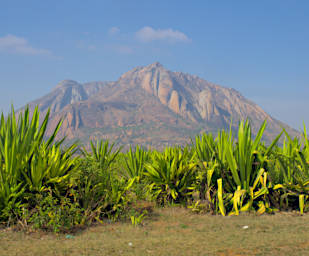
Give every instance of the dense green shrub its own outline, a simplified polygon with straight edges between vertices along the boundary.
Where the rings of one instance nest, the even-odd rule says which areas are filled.
[[[74,171],[77,167],[77,158],[73,157],[76,147],[74,144],[66,149],[61,148],[63,140],[59,141],[55,141],[56,135],[61,125],[60,121],[48,140],[44,140],[49,117],[49,111],[40,125],[39,118],[40,114],[37,107],[33,112],[31,122],[30,115],[28,108],[16,119],[13,107],[11,114],[5,119],[2,113],[0,124],[0,220],[4,221],[11,220],[18,216],[14,216],[20,207],[31,205],[32,195],[52,188],[54,194],[58,194],[65,193],[70,173]]]
[[[75,143],[68,147],[63,146],[64,139],[56,140],[57,134],[62,122],[60,121],[51,135],[46,139],[46,130],[50,113],[48,111],[42,122],[38,121],[40,114],[37,107],[32,114],[27,107],[16,119],[14,108],[6,119],[2,113],[0,124],[0,222],[6,225],[18,224],[24,227],[31,227],[60,232],[67,232],[77,228],[89,225],[95,221],[103,222],[106,218],[113,220],[124,218],[130,219],[134,225],[140,224],[147,211],[140,211],[133,208],[142,200],[149,200],[159,205],[174,204],[186,205],[196,212],[210,212],[225,215],[237,215],[241,212],[250,211],[261,214],[265,212],[271,213],[277,210],[298,210],[303,213],[309,210],[309,142],[305,126],[302,138],[291,138],[284,130],[268,147],[261,141],[267,122],[263,123],[256,137],[252,136],[249,122],[241,122],[235,139],[231,131],[219,131],[216,138],[211,134],[204,134],[197,136],[191,146],[181,147],[168,147],[163,152],[146,150],[138,146],[132,147],[126,152],[121,152],[121,147],[117,149],[107,141],[90,142],[91,150],[80,150],[81,154],[77,154],[78,147]],[[283,133],[286,137],[281,148],[277,144]]]
[[[193,187],[192,187],[196,177],[196,165],[193,161],[193,156],[189,157],[189,150],[181,150],[181,148],[176,147],[174,148],[166,148],[164,152],[155,152],[152,154],[150,162],[145,165],[145,175],[149,181],[149,191],[154,199],[160,204],[175,202],[178,203],[185,202],[188,197],[189,199],[193,192]]]

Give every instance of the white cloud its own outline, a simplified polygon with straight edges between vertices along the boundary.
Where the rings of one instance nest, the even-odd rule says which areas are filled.
[[[111,27],[108,32],[108,34],[112,36],[113,35],[119,34],[120,33],[120,29],[117,27]]]
[[[139,41],[144,42],[149,42],[158,40],[162,41],[173,42],[190,42],[191,40],[183,33],[179,31],[171,29],[172,28],[166,29],[153,29],[152,27],[146,26],[136,32],[136,37]]]
[[[52,55],[50,51],[45,49],[37,48],[32,47],[26,39],[21,37],[18,37],[14,35],[9,34],[3,37],[0,37],[0,51],[4,52],[20,54],[29,55]]]

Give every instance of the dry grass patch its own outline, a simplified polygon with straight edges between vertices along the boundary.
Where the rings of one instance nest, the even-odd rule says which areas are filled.
[[[163,209],[156,209],[151,218],[144,220],[144,226],[134,227],[129,223],[120,223],[106,224],[93,227],[79,233],[75,234],[73,238],[66,238],[66,235],[57,235],[41,232],[29,234],[7,230],[0,231],[0,255],[42,255],[46,256],[53,255],[308,255],[309,247],[309,215],[300,216],[292,213],[280,213],[273,215],[265,215],[261,216],[247,215],[228,217],[205,215],[196,215],[183,208],[174,207]],[[245,230],[244,226],[249,226]]]

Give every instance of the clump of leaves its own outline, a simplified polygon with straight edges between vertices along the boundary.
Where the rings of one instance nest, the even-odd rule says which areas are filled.
[[[159,204],[172,203],[183,203],[193,194],[193,184],[195,180],[196,164],[191,161],[193,158],[189,156],[189,152],[186,150],[182,152],[181,148],[168,148],[162,153],[156,151],[152,154],[150,163],[147,163],[145,169],[145,175],[150,183],[149,188],[149,192],[152,196]]]

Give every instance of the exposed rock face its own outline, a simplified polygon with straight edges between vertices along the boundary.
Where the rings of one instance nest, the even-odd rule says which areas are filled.
[[[49,107],[51,111],[51,119],[49,127],[50,133],[59,120],[63,118],[63,124],[59,135],[74,139],[78,138],[87,143],[90,138],[108,138],[117,141],[122,144],[132,144],[136,143],[160,147],[167,144],[176,143],[184,144],[192,137],[202,131],[216,132],[220,128],[227,128],[233,119],[233,128],[236,128],[239,120],[249,118],[255,132],[264,120],[268,120],[268,128],[266,134],[266,139],[271,139],[281,131],[283,125],[292,135],[296,135],[295,131],[270,116],[254,103],[246,99],[236,90],[219,86],[208,82],[196,76],[166,70],[161,64],[157,62],[145,67],[137,67],[124,74],[115,82],[96,82],[81,84],[71,80],[64,80],[57,85],[52,92],[41,98],[28,104],[33,109],[37,104],[44,115]]]
[[[39,99],[29,103],[30,107],[34,107],[34,106],[38,105],[41,111],[45,113],[50,107],[52,113],[56,113],[60,111],[68,105],[73,104],[80,101],[87,100],[89,96],[82,85],[74,81],[70,80],[63,80],[54,88],[52,92],[46,95]]]

